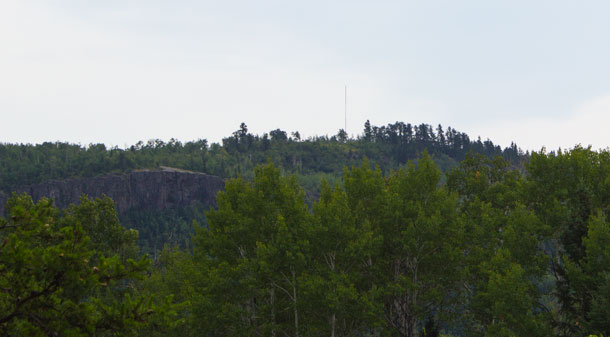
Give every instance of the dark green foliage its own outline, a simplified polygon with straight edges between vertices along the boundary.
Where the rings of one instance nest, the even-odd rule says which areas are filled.
[[[462,303],[464,307],[462,323],[469,335],[478,336],[549,335],[550,331],[546,309],[540,302],[544,294],[538,289],[547,270],[548,263],[540,244],[549,236],[549,228],[538,219],[537,215],[522,204],[520,191],[524,181],[519,172],[512,169],[500,158],[490,159],[480,155],[470,155],[448,174],[447,185],[460,196],[460,207],[464,225],[464,289]]]
[[[205,313],[205,319],[201,321],[200,330],[208,335],[239,336],[261,333],[265,335],[282,332],[292,336],[298,336],[301,330],[299,326],[300,282],[309,259],[307,233],[309,215],[302,190],[298,186],[295,178],[281,178],[278,168],[269,165],[256,168],[253,184],[240,179],[227,182],[225,191],[218,194],[218,209],[208,212],[209,229],[201,228],[194,240],[195,246],[194,254],[210,277],[205,281],[208,297],[205,302],[196,304],[195,310]],[[214,301],[211,308],[207,308],[210,300]]]
[[[144,277],[149,261],[145,258],[135,260],[130,257],[138,235],[123,229],[117,222],[112,203],[107,199],[89,200],[83,197],[82,206],[72,206],[65,216],[61,216],[48,199],[42,199],[35,205],[27,195],[20,196],[14,195],[7,204],[8,219],[0,219],[0,290],[0,330],[3,336],[90,336],[133,335],[152,317],[161,317],[168,313],[161,308],[150,306],[149,299],[135,295],[126,286]]]
[[[24,197],[9,202],[10,218],[0,223],[3,241],[0,251],[0,308],[6,317],[18,309],[2,328],[14,335],[45,335],[45,329],[56,329],[66,335],[136,334],[143,336],[487,336],[571,336],[608,335],[610,331],[610,151],[594,151],[580,147],[556,153],[534,152],[528,165],[521,167],[524,156],[514,144],[503,152],[489,141],[472,141],[455,129],[398,123],[380,127],[366,124],[363,138],[347,139],[345,134],[306,140],[277,129],[260,137],[249,134],[245,123],[221,144],[199,147],[174,141],[167,144],[155,143],[127,151],[93,148],[91,153],[124,153],[133,165],[163,164],[236,176],[217,197],[218,208],[205,214],[200,206],[154,213],[131,210],[121,222],[140,231],[141,252],[155,252],[154,269],[142,280],[145,259],[136,263],[138,234],[119,225],[111,199],[83,200],[60,214],[44,199],[36,205]],[[60,270],[69,270],[71,283],[31,306],[14,304],[46,289]],[[136,158],[156,158],[150,163]],[[187,238],[195,230],[192,244]],[[65,252],[61,259],[52,253]],[[151,314],[143,308],[155,308]]]
[[[598,200],[591,205],[595,212],[587,215],[587,229],[581,238],[582,258],[575,260],[568,256],[562,240],[569,225],[561,225],[572,208],[571,202],[551,200],[569,194],[559,194],[547,185],[543,171],[534,170],[525,177],[502,159],[471,154],[443,179],[440,171],[426,152],[418,160],[386,175],[366,161],[350,170],[345,169],[343,179],[336,184],[322,183],[318,200],[308,209],[304,194],[295,176],[283,176],[279,169],[269,164],[256,168],[252,182],[242,178],[230,180],[218,198],[218,209],[208,213],[209,227],[198,228],[192,254],[167,250],[163,252],[159,267],[145,285],[150,293],[175,294],[182,307],[180,325],[162,331],[173,336],[433,336],[448,334],[458,336],[536,336],[608,334],[608,296],[610,231],[603,202],[607,190],[592,185],[609,181],[605,166],[606,151],[597,154],[576,147],[568,161],[581,161],[565,166],[594,167],[591,180],[581,179],[581,189],[594,191],[587,200]],[[563,167],[553,167],[554,155],[535,154],[538,165],[563,176]],[[539,205],[549,205],[564,213],[557,215]]]
[[[607,232],[602,229],[610,210],[610,154],[608,150],[597,152],[578,146],[572,150],[555,153],[533,153],[531,160],[527,167],[528,173],[524,189],[524,199],[527,203],[552,230],[553,234],[547,249],[550,256],[551,272],[556,284],[556,293],[559,309],[554,321],[559,335],[570,336],[584,336],[593,331],[608,334],[607,326],[599,323],[604,320],[609,321],[608,311],[600,309],[603,301],[597,296],[607,290],[604,283],[609,266],[602,263],[591,269],[591,261],[604,261],[603,251],[598,248]]]
[[[224,138],[220,144],[209,144],[205,139],[183,143],[173,138],[168,142],[153,140],[138,143],[126,149],[108,148],[102,144],[91,144],[86,146],[64,143],[46,143],[35,145],[0,144],[0,191],[8,192],[18,186],[40,183],[52,179],[62,179],[76,177],[89,177],[108,173],[127,172],[134,169],[167,166],[207,173],[223,177],[234,177],[240,174],[245,177],[251,177],[254,167],[271,160],[286,171],[305,176],[314,176],[320,173],[330,174],[340,178],[344,166],[358,165],[365,156],[383,169],[386,173],[419,156],[425,148],[436,159],[440,160],[442,169],[451,167],[471,150],[489,156],[502,155],[518,166],[524,154],[515,146],[502,150],[488,140],[484,142],[471,142],[467,135],[449,127],[445,133],[439,125],[436,134],[432,126],[424,124],[417,126],[398,122],[379,127],[365,124],[364,135],[355,139],[349,138],[344,132],[332,137],[315,137],[303,140],[298,132],[294,132],[290,138],[285,131],[277,129],[261,136],[250,134],[244,122],[230,137]]]
[[[278,169],[270,165],[257,168],[252,183],[240,178],[227,182],[226,190],[218,195],[218,209],[208,213],[209,227],[199,229],[194,241],[193,278],[177,269],[175,274],[185,275],[198,297],[192,297],[190,313],[197,313],[197,318],[187,315],[187,330],[212,335],[259,335],[350,336],[377,333],[401,336],[423,335],[425,325],[429,336],[465,313],[459,307],[464,285],[484,287],[471,299],[474,304],[496,310],[490,316],[473,316],[487,327],[499,316],[507,315],[512,302],[493,307],[500,299],[513,300],[504,291],[512,286],[523,292],[518,307],[507,325],[492,325],[487,331],[522,332],[534,327],[545,333],[533,310],[537,292],[528,275],[538,275],[540,267],[520,267],[519,263],[529,263],[538,256],[536,238],[521,252],[523,240],[536,231],[529,224],[537,225],[535,217],[521,208],[505,221],[505,232],[486,255],[464,256],[465,249],[473,249],[477,244],[464,239],[464,219],[459,216],[458,195],[442,188],[440,171],[425,152],[417,165],[411,164],[385,178],[379,169],[373,171],[367,162],[345,173],[343,186],[332,187],[323,183],[319,201],[314,203],[312,213],[308,212],[303,194],[294,177],[282,177]],[[464,261],[481,264],[481,282],[474,284]],[[516,178],[503,162],[498,162],[506,171],[505,178],[498,177],[494,180],[512,181]],[[497,195],[514,192],[496,187],[497,191],[490,194],[490,198],[510,200]],[[524,317],[530,317],[533,323],[519,330]],[[508,270],[503,266],[505,260],[514,261]]]
[[[209,144],[205,139],[183,143],[172,138],[169,142],[154,139],[145,143],[139,142],[127,149],[107,148],[102,144],[93,144],[83,147],[79,145],[63,143],[45,143],[37,145],[0,144],[0,194],[10,195],[11,189],[21,186],[39,183],[52,179],[96,176],[101,174],[125,172],[136,169],[154,168],[162,165],[206,173],[228,178],[240,175],[246,179],[251,179],[255,166],[271,160],[286,173],[295,173],[301,186],[305,188],[307,204],[311,206],[320,196],[320,186],[322,179],[334,183],[341,181],[344,167],[358,166],[364,158],[379,166],[385,174],[404,166],[409,159],[415,160],[426,149],[442,171],[449,171],[471,149],[490,156],[503,153],[499,148],[471,146],[468,136],[449,127],[445,133],[439,124],[435,133],[432,127],[424,124],[418,126],[397,122],[386,126],[377,127],[365,123],[364,136],[352,140],[343,132],[340,137],[316,137],[303,140],[297,131],[290,137],[287,132],[278,129],[262,136],[250,134],[245,122],[229,137],[223,139],[221,144]],[[132,209],[120,216],[124,226],[140,231],[139,243],[143,253],[155,254],[165,245],[184,247],[190,242],[193,220],[205,225],[203,213],[206,209],[196,205],[189,207],[159,211]],[[514,163],[519,164],[518,160],[524,156],[516,156]]]
[[[190,252],[186,252],[176,247],[165,246],[154,263],[152,274],[138,285],[138,291],[141,295],[153,298],[158,305],[167,309],[176,315],[159,315],[152,317],[148,325],[140,329],[138,335],[149,337],[166,336],[187,337],[191,336],[196,337],[201,336],[198,330],[193,329],[198,319],[197,313],[193,311],[193,304],[202,301],[203,294],[197,291],[195,286],[201,286],[205,276],[204,271],[198,268]]]
[[[91,239],[91,248],[101,254],[108,257],[116,255],[120,257],[123,262],[129,259],[134,259],[138,258],[139,254],[138,238],[139,234],[136,230],[126,230],[119,222],[115,209],[115,205],[112,199],[105,196],[92,200],[85,196],[82,196],[78,205],[70,205],[64,212],[61,222],[66,226],[72,226],[77,225],[82,226],[84,230]]]
[[[208,211],[208,207],[195,203],[191,206],[167,209],[165,210],[155,211],[135,209],[131,209],[121,216],[121,221],[124,226],[136,230],[139,234],[138,244],[142,252],[155,256],[163,249],[165,245],[182,249],[192,246],[191,241],[191,237],[194,233],[194,221],[202,226],[207,226],[207,221],[204,213]]]
[[[384,211],[379,221],[380,225],[376,232],[383,240],[375,262],[379,268],[375,281],[383,288],[386,323],[398,336],[415,336],[426,320],[445,320],[455,298],[452,294],[457,294],[462,256],[463,231],[461,222],[458,216],[457,195],[450,193],[440,186],[441,173],[425,151],[417,166],[409,162],[405,169],[391,173],[384,190],[388,197],[382,206]]]

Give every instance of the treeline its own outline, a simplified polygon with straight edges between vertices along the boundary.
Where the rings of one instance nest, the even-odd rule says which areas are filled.
[[[183,143],[175,139],[166,142],[159,140],[138,143],[125,149],[107,147],[103,144],[91,144],[86,146],[64,143],[45,143],[37,145],[11,144],[0,144],[0,193],[10,194],[12,188],[39,183],[52,179],[63,179],[77,177],[91,177],[103,174],[128,172],[135,169],[145,169],[168,166],[230,178],[240,175],[252,180],[255,166],[272,161],[286,173],[295,173],[300,185],[305,188],[308,205],[320,197],[320,182],[324,180],[334,183],[341,180],[344,166],[358,166],[364,158],[379,166],[384,174],[405,165],[408,160],[416,160],[424,150],[428,151],[437,165],[445,172],[456,166],[470,151],[490,157],[501,156],[509,161],[513,167],[522,167],[530,153],[524,153],[514,144],[504,150],[490,141],[472,140],[466,134],[449,127],[445,131],[440,124],[435,128],[426,124],[414,125],[398,122],[384,126],[373,126],[367,121],[361,134],[352,139],[341,129],[337,135],[302,139],[298,131],[290,133],[277,129],[261,135],[251,134],[244,123],[230,136],[223,139],[221,143],[210,144],[204,139]],[[153,215],[135,208],[121,218],[122,224],[140,231],[139,244],[143,251],[154,255],[166,244],[177,244],[183,247],[189,243],[193,232],[192,221],[204,222],[205,218],[201,214],[204,207],[186,207],[157,212]]]
[[[197,230],[192,251],[165,250],[157,268],[143,286],[159,294],[172,295],[177,302],[185,305],[179,313],[185,323],[160,334],[148,330],[146,335],[185,336],[585,336],[610,333],[610,152],[578,148],[557,154],[533,153],[524,176],[499,157],[493,159],[471,154],[443,179],[441,172],[425,151],[420,159],[386,175],[366,162],[345,171],[341,184],[324,184],[320,198],[310,209],[295,176],[285,176],[271,164],[257,167],[252,181],[239,178],[231,180],[218,196],[218,209],[207,213],[208,225]]]
[[[137,257],[136,231],[121,229],[110,199],[84,200],[60,213],[45,198],[35,205],[27,196],[14,197],[8,204],[9,216],[0,223],[0,330],[6,336],[54,336],[340,336],[573,336],[606,335],[610,334],[610,152],[577,147],[569,151],[532,153],[525,176],[503,159],[472,154],[444,176],[426,151],[417,161],[386,174],[366,161],[345,171],[339,184],[322,184],[320,198],[310,207],[296,175],[286,175],[272,163],[256,167],[252,180],[241,177],[231,179],[217,196],[218,208],[207,213],[208,224],[197,228],[192,243],[184,249],[167,246],[155,261]],[[143,271],[153,261],[152,270]]]
[[[504,150],[490,141],[472,140],[465,134],[449,127],[445,132],[440,125],[435,129],[428,124],[414,125],[399,122],[378,127],[372,125],[367,121],[362,134],[352,139],[341,129],[337,135],[301,139],[299,132],[288,133],[279,129],[260,135],[252,135],[244,123],[230,136],[223,139],[221,143],[209,143],[204,139],[184,143],[172,138],[168,143],[158,139],[138,143],[125,149],[116,147],[108,148],[103,144],[91,144],[87,146],[66,143],[20,144],[0,144],[0,189],[8,193],[12,187],[39,183],[52,179],[62,179],[76,177],[89,177],[107,173],[117,173],[143,168],[154,168],[162,165],[211,174],[227,178],[241,175],[251,177],[255,166],[271,160],[287,172],[298,174],[304,184],[317,185],[321,175],[327,177],[340,177],[344,166],[358,165],[364,156],[381,167],[386,173],[415,158],[426,148],[443,170],[451,168],[470,151],[491,157],[499,155],[519,166],[527,156],[514,144]]]

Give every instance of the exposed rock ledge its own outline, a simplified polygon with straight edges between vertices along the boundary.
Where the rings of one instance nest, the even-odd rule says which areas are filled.
[[[156,210],[161,210],[174,207],[188,206],[196,202],[204,205],[215,206],[216,193],[224,188],[224,180],[220,177],[163,166],[158,169],[137,170],[123,174],[112,174],[89,178],[78,178],[62,180],[53,180],[40,184],[19,187],[14,190],[19,193],[26,192],[36,201],[42,197],[51,197],[58,208],[64,208],[73,203],[78,203],[80,196],[85,194],[91,197],[98,197],[103,194],[113,199],[117,205],[117,210],[120,215],[132,208]],[[0,215],[4,215],[5,204],[10,194],[0,190]]]

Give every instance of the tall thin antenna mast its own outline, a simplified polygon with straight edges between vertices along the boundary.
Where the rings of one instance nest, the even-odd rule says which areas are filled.
[[[344,104],[345,108],[344,115],[345,113],[345,121],[344,130],[347,135],[347,87],[345,84],[345,100]]]

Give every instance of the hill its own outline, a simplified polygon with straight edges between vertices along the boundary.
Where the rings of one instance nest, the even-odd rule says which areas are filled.
[[[504,149],[490,141],[473,140],[466,134],[449,127],[445,131],[440,124],[435,128],[428,124],[412,125],[408,123],[398,122],[384,126],[372,126],[367,121],[361,134],[354,138],[349,138],[343,129],[333,136],[321,136],[302,139],[298,131],[290,134],[278,129],[259,135],[250,134],[246,125],[242,123],[238,129],[219,143],[209,143],[205,138],[184,143],[172,138],[168,143],[158,139],[140,142],[124,149],[116,147],[108,148],[103,144],[90,144],[86,146],[61,142],[37,144],[0,144],[0,190],[7,192],[16,187],[40,183],[53,179],[82,178],[111,173],[123,173],[138,169],[149,169],[165,166],[229,178],[239,175],[251,177],[254,166],[271,160],[288,173],[296,173],[307,189],[313,189],[322,178],[332,179],[342,176],[343,168],[360,164],[364,156],[385,172],[399,167],[409,160],[416,159],[424,150],[428,151],[443,171],[454,166],[470,151],[491,157],[500,156],[519,167],[529,154],[522,151],[514,144]]]
[[[255,166],[271,161],[280,167],[284,173],[295,174],[300,185],[304,187],[309,205],[319,197],[321,180],[339,183],[346,167],[359,166],[366,157],[372,165],[378,165],[384,174],[402,167],[410,160],[415,160],[426,150],[443,172],[455,166],[471,151],[488,157],[501,156],[516,167],[521,167],[529,154],[525,154],[513,144],[508,148],[502,149],[489,140],[472,141],[468,135],[449,127],[445,132],[440,124],[435,128],[427,124],[415,125],[399,122],[382,126],[372,126],[367,121],[361,135],[350,139],[342,129],[334,136],[324,136],[301,139],[299,132],[288,133],[277,129],[261,135],[250,134],[244,123],[230,136],[217,143],[210,144],[204,139],[183,143],[175,139],[169,141],[151,140],[146,143],[140,142],[126,149],[108,148],[103,144],[80,145],[67,143],[19,144],[0,144],[0,214],[3,214],[4,202],[13,191],[28,193],[36,200],[43,196],[52,197],[59,209],[78,202],[82,193],[95,198],[104,195],[111,197],[117,204],[117,209],[122,225],[140,231],[140,244],[145,252],[154,253],[168,243],[183,246],[187,244],[193,231],[193,220],[205,225],[204,211],[215,205],[215,193],[223,187],[222,179],[242,176],[251,180]]]

